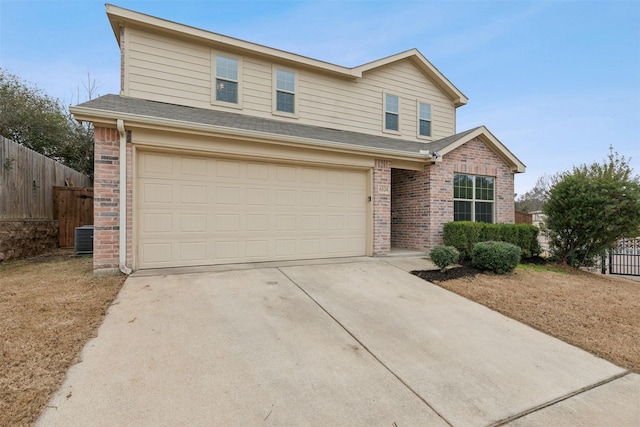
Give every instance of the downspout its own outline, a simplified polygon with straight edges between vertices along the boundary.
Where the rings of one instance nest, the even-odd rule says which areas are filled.
[[[117,129],[120,135],[119,158],[119,208],[119,268],[121,272],[127,275],[131,274],[132,270],[126,266],[127,228],[126,227],[127,223],[126,219],[127,211],[127,185],[126,172],[127,166],[126,139],[126,133],[124,127],[124,121],[121,119],[117,119]]]

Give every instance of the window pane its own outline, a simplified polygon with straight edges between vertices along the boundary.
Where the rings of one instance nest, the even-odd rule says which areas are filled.
[[[431,136],[431,122],[426,120],[420,120],[419,134],[422,136]]]
[[[283,92],[277,91],[277,111],[287,112],[290,113],[294,113],[294,95],[290,93]]]
[[[476,202],[475,207],[475,221],[478,222],[493,223],[493,203],[489,202]]]
[[[396,114],[390,113],[386,113],[385,116],[385,129],[390,130],[398,131],[399,129],[399,124],[398,115]]]
[[[422,119],[427,120],[431,120],[431,105],[429,104],[424,103],[420,103],[420,109],[419,114],[420,114],[419,118]]]
[[[456,174],[454,177],[454,199],[473,199],[473,180],[471,176],[467,175],[460,174]]]
[[[386,95],[385,107],[385,111],[398,114],[399,112],[399,100],[397,96],[391,95]]]
[[[238,97],[237,88],[238,84],[234,82],[217,79],[216,82],[216,100],[219,101],[234,103],[237,103]]]
[[[234,59],[221,56],[216,56],[216,77],[221,78],[233,80],[238,80],[238,61]]]
[[[476,179],[476,199],[481,200],[494,200],[494,178],[488,177],[482,177],[478,176]]]
[[[472,214],[471,210],[472,206],[472,202],[462,201],[454,201],[454,221],[472,221]]]
[[[295,73],[281,70],[277,70],[277,89],[290,92],[295,92]]]

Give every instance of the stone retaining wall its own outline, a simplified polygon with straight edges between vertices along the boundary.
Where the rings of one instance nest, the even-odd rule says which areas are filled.
[[[58,247],[58,236],[59,224],[57,220],[5,220],[0,222],[0,262],[12,259],[18,259],[25,258],[45,253]]]

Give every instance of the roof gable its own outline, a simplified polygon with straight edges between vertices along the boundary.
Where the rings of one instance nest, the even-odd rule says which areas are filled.
[[[464,105],[468,102],[468,98],[458,89],[432,64],[425,57],[419,50],[414,48],[409,50],[393,55],[370,62],[354,68],[357,74],[361,75],[366,72],[375,69],[387,66],[402,60],[409,59],[415,64],[420,71],[438,86],[442,91],[448,95],[456,107]]]
[[[305,68],[342,78],[351,79],[361,78],[365,72],[403,60],[410,59],[424,75],[436,84],[452,101],[453,105],[457,107],[465,104],[469,101],[464,94],[459,90],[432,64],[415,48],[352,68],[345,67],[257,44],[155,17],[130,10],[107,4],[106,11],[116,39],[120,43],[120,28],[127,25],[144,28],[203,43],[215,48],[221,48],[235,52],[242,55],[261,57],[269,60],[287,64],[294,67]]]
[[[509,165],[514,173],[524,173],[527,167],[500,141],[484,126],[480,126],[461,133],[456,134],[446,138],[427,144],[431,153],[437,152],[438,156],[444,156],[450,152],[472,140],[478,138],[484,143],[508,165]]]

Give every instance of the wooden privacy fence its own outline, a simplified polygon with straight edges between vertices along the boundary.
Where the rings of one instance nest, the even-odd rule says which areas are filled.
[[[53,186],[73,186],[90,187],[92,183],[89,177],[36,152],[0,136],[0,220],[17,219],[54,219],[53,212]]]
[[[53,187],[54,211],[54,219],[59,220],[59,247],[65,247],[74,246],[75,228],[93,224],[93,188],[79,187],[57,187]]]
[[[530,213],[523,212],[515,210],[515,223],[518,224],[524,223],[525,224],[532,224],[532,214]]]

